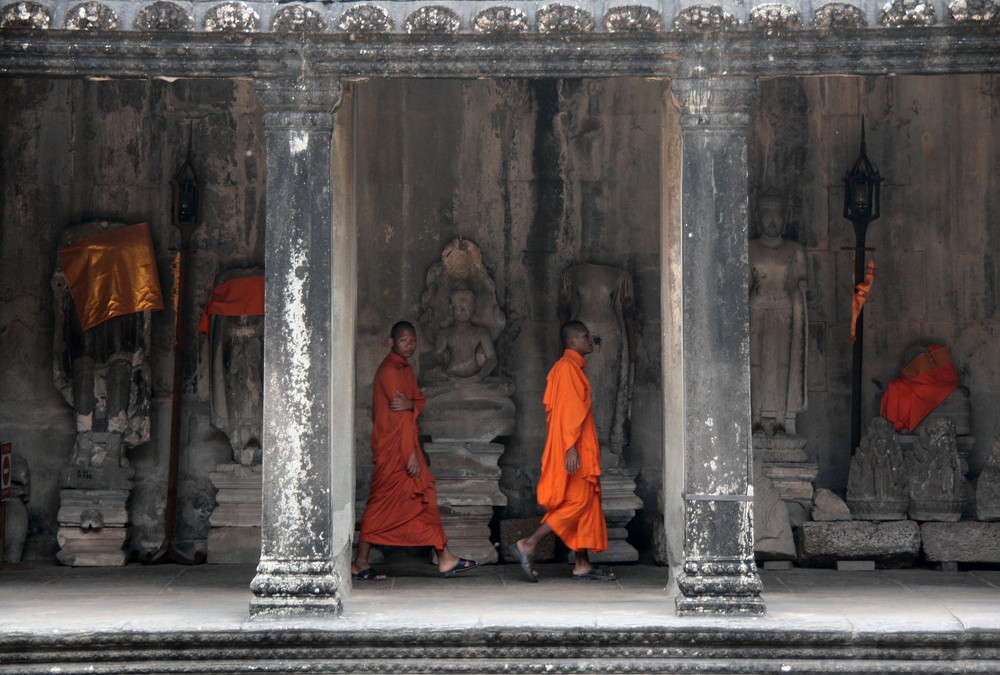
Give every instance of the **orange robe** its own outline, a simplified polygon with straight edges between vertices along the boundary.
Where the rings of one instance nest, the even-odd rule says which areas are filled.
[[[948,349],[940,345],[931,345],[926,351],[908,364],[901,373],[901,377],[890,382],[881,400],[880,415],[892,422],[897,432],[904,430],[913,431],[922,420],[951,394],[960,384]]]
[[[592,408],[590,383],[584,371],[586,362],[583,356],[572,350],[565,350],[548,375],[544,400],[548,425],[548,436],[542,460],[542,469],[537,491],[538,502],[548,511],[543,519],[569,548],[575,551],[587,550],[597,553],[607,549],[607,529],[601,502],[600,485],[600,448]],[[580,458],[580,467],[575,474],[569,474],[565,467],[566,452],[575,445]]]
[[[439,549],[444,547],[447,541],[441,522],[434,479],[430,472],[419,444],[417,419],[425,407],[425,400],[418,387],[411,367],[406,359],[391,351],[382,362],[375,376],[373,396],[373,425],[371,444],[374,466],[368,503],[361,524],[359,540],[375,544],[398,546],[433,546]],[[398,395],[397,390],[413,400],[413,410],[391,411],[388,400]],[[406,464],[415,448],[420,466],[420,475],[412,479],[406,472]]]

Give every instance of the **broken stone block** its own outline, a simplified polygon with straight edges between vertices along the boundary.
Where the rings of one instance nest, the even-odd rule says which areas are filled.
[[[846,504],[835,494],[827,488],[820,488],[815,491],[813,499],[812,516],[812,520],[817,521],[846,521],[852,519],[852,515]]]
[[[974,562],[993,563],[1000,562],[1000,523],[962,521],[954,523],[922,523],[920,528],[924,554],[928,561]]]
[[[869,422],[865,434],[851,459],[847,491],[847,504],[854,520],[904,520],[906,516],[909,500],[909,481],[903,453],[895,441],[892,423],[882,417],[875,417]]]
[[[790,560],[795,558],[796,552],[787,511],[772,480],[763,473],[763,461],[757,460],[753,462],[754,496],[754,528],[755,540],[754,547],[755,557],[759,560]]]
[[[968,498],[969,488],[963,473],[955,439],[955,424],[951,419],[939,418],[922,428],[917,441],[905,456],[909,481],[909,515],[913,520],[954,522],[960,519]]]
[[[914,521],[889,521],[881,522],[859,521],[829,521],[825,522],[805,522],[798,530],[799,564],[811,566],[831,566],[836,560],[874,560],[881,567],[908,567],[918,556],[920,549],[920,526]]]
[[[995,441],[986,463],[979,476],[976,484],[975,499],[975,515],[977,520],[984,521],[995,521],[1000,520],[1000,441]]]

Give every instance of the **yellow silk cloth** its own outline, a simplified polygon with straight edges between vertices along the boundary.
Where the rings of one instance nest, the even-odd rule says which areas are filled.
[[[63,270],[80,319],[82,329],[87,330],[113,317],[142,311],[164,309],[163,301],[149,225],[143,223],[81,239],[58,251]]]

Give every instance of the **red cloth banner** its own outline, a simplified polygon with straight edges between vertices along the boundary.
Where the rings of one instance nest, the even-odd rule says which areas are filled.
[[[258,316],[264,314],[264,300],[265,276],[248,276],[230,280],[214,288],[209,298],[197,329],[204,334],[209,333],[211,315],[237,316]]]

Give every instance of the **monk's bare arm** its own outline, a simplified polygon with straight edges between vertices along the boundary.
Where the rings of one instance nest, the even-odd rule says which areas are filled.
[[[566,469],[569,474],[574,474],[579,470],[580,462],[579,454],[575,446],[573,446],[566,452],[565,463]]]
[[[390,410],[397,412],[405,411],[414,409],[413,400],[408,397],[401,391],[397,389],[396,392],[396,396],[389,398],[388,403]]]

